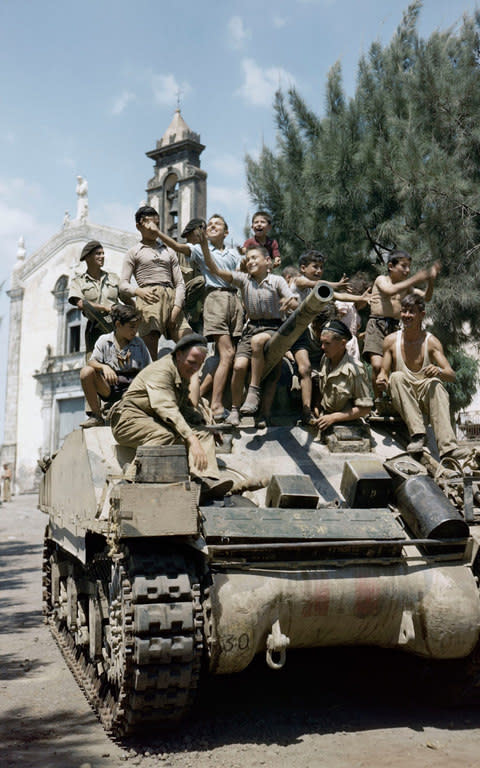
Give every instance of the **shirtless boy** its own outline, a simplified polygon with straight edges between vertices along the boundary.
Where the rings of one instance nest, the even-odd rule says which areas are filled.
[[[465,458],[465,451],[458,446],[450,421],[449,396],[442,383],[455,381],[456,376],[445,356],[441,342],[432,334],[422,329],[422,325],[425,314],[425,302],[419,294],[408,294],[401,302],[401,317],[403,329],[387,336],[384,342],[382,369],[377,379],[377,386],[380,391],[386,391],[389,386],[393,405],[404,421],[409,431],[410,439],[406,451],[412,453],[419,453],[423,450],[426,434],[424,415],[433,428],[440,456],[449,456],[455,458]]]
[[[402,299],[408,294],[412,292],[422,297],[426,303],[430,300],[433,294],[434,281],[440,270],[440,262],[435,262],[429,269],[421,269],[410,277],[411,257],[406,251],[396,250],[390,255],[388,263],[388,274],[377,277],[374,283],[370,300],[371,315],[366,325],[363,354],[372,366],[372,383],[375,395],[379,394],[376,381],[382,367],[383,343],[385,337],[399,328]],[[423,290],[415,287],[422,283],[427,283],[427,288]]]

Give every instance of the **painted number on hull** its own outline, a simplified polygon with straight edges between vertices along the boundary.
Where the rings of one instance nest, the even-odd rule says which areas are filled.
[[[250,644],[250,640],[247,633],[243,633],[238,637],[231,635],[221,637],[219,640],[222,651],[226,653],[237,651],[244,651],[248,649]]]

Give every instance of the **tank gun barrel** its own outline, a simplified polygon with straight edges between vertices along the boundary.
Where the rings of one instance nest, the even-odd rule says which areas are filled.
[[[317,314],[321,311],[325,304],[333,300],[333,290],[329,285],[323,282],[319,282],[307,297],[285,321],[272,336],[265,346],[265,364],[263,378],[267,376],[287,352]]]

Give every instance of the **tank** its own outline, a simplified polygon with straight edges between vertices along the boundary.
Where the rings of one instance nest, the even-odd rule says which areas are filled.
[[[71,670],[107,731],[117,736],[130,735],[146,727],[168,727],[183,720],[195,703],[200,686],[208,686],[209,676],[241,672],[260,654],[273,671],[285,666],[291,649],[361,645],[395,649],[436,661],[446,670],[455,661],[456,682],[464,694],[477,686],[480,626],[478,479],[473,465],[439,464],[427,450],[418,463],[403,451],[402,425],[392,417],[378,417],[362,428],[344,426],[322,443],[312,430],[291,424],[259,429],[247,421],[227,442],[228,452],[218,454],[219,464],[234,480],[232,494],[201,506],[197,486],[190,479],[184,446],[130,449],[117,446],[108,426],[71,432],[54,458],[44,463],[39,506],[48,516],[44,548],[44,612],[51,630]],[[328,286],[319,286],[271,340],[268,358],[270,371],[332,293]]]

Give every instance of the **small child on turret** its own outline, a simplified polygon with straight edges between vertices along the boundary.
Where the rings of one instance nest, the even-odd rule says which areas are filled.
[[[252,225],[253,237],[249,238],[244,242],[242,251],[245,253],[251,248],[259,245],[263,247],[267,250],[271,260],[271,269],[278,267],[281,263],[281,259],[278,242],[269,236],[272,228],[272,219],[269,213],[265,211],[257,211],[252,218]]]

